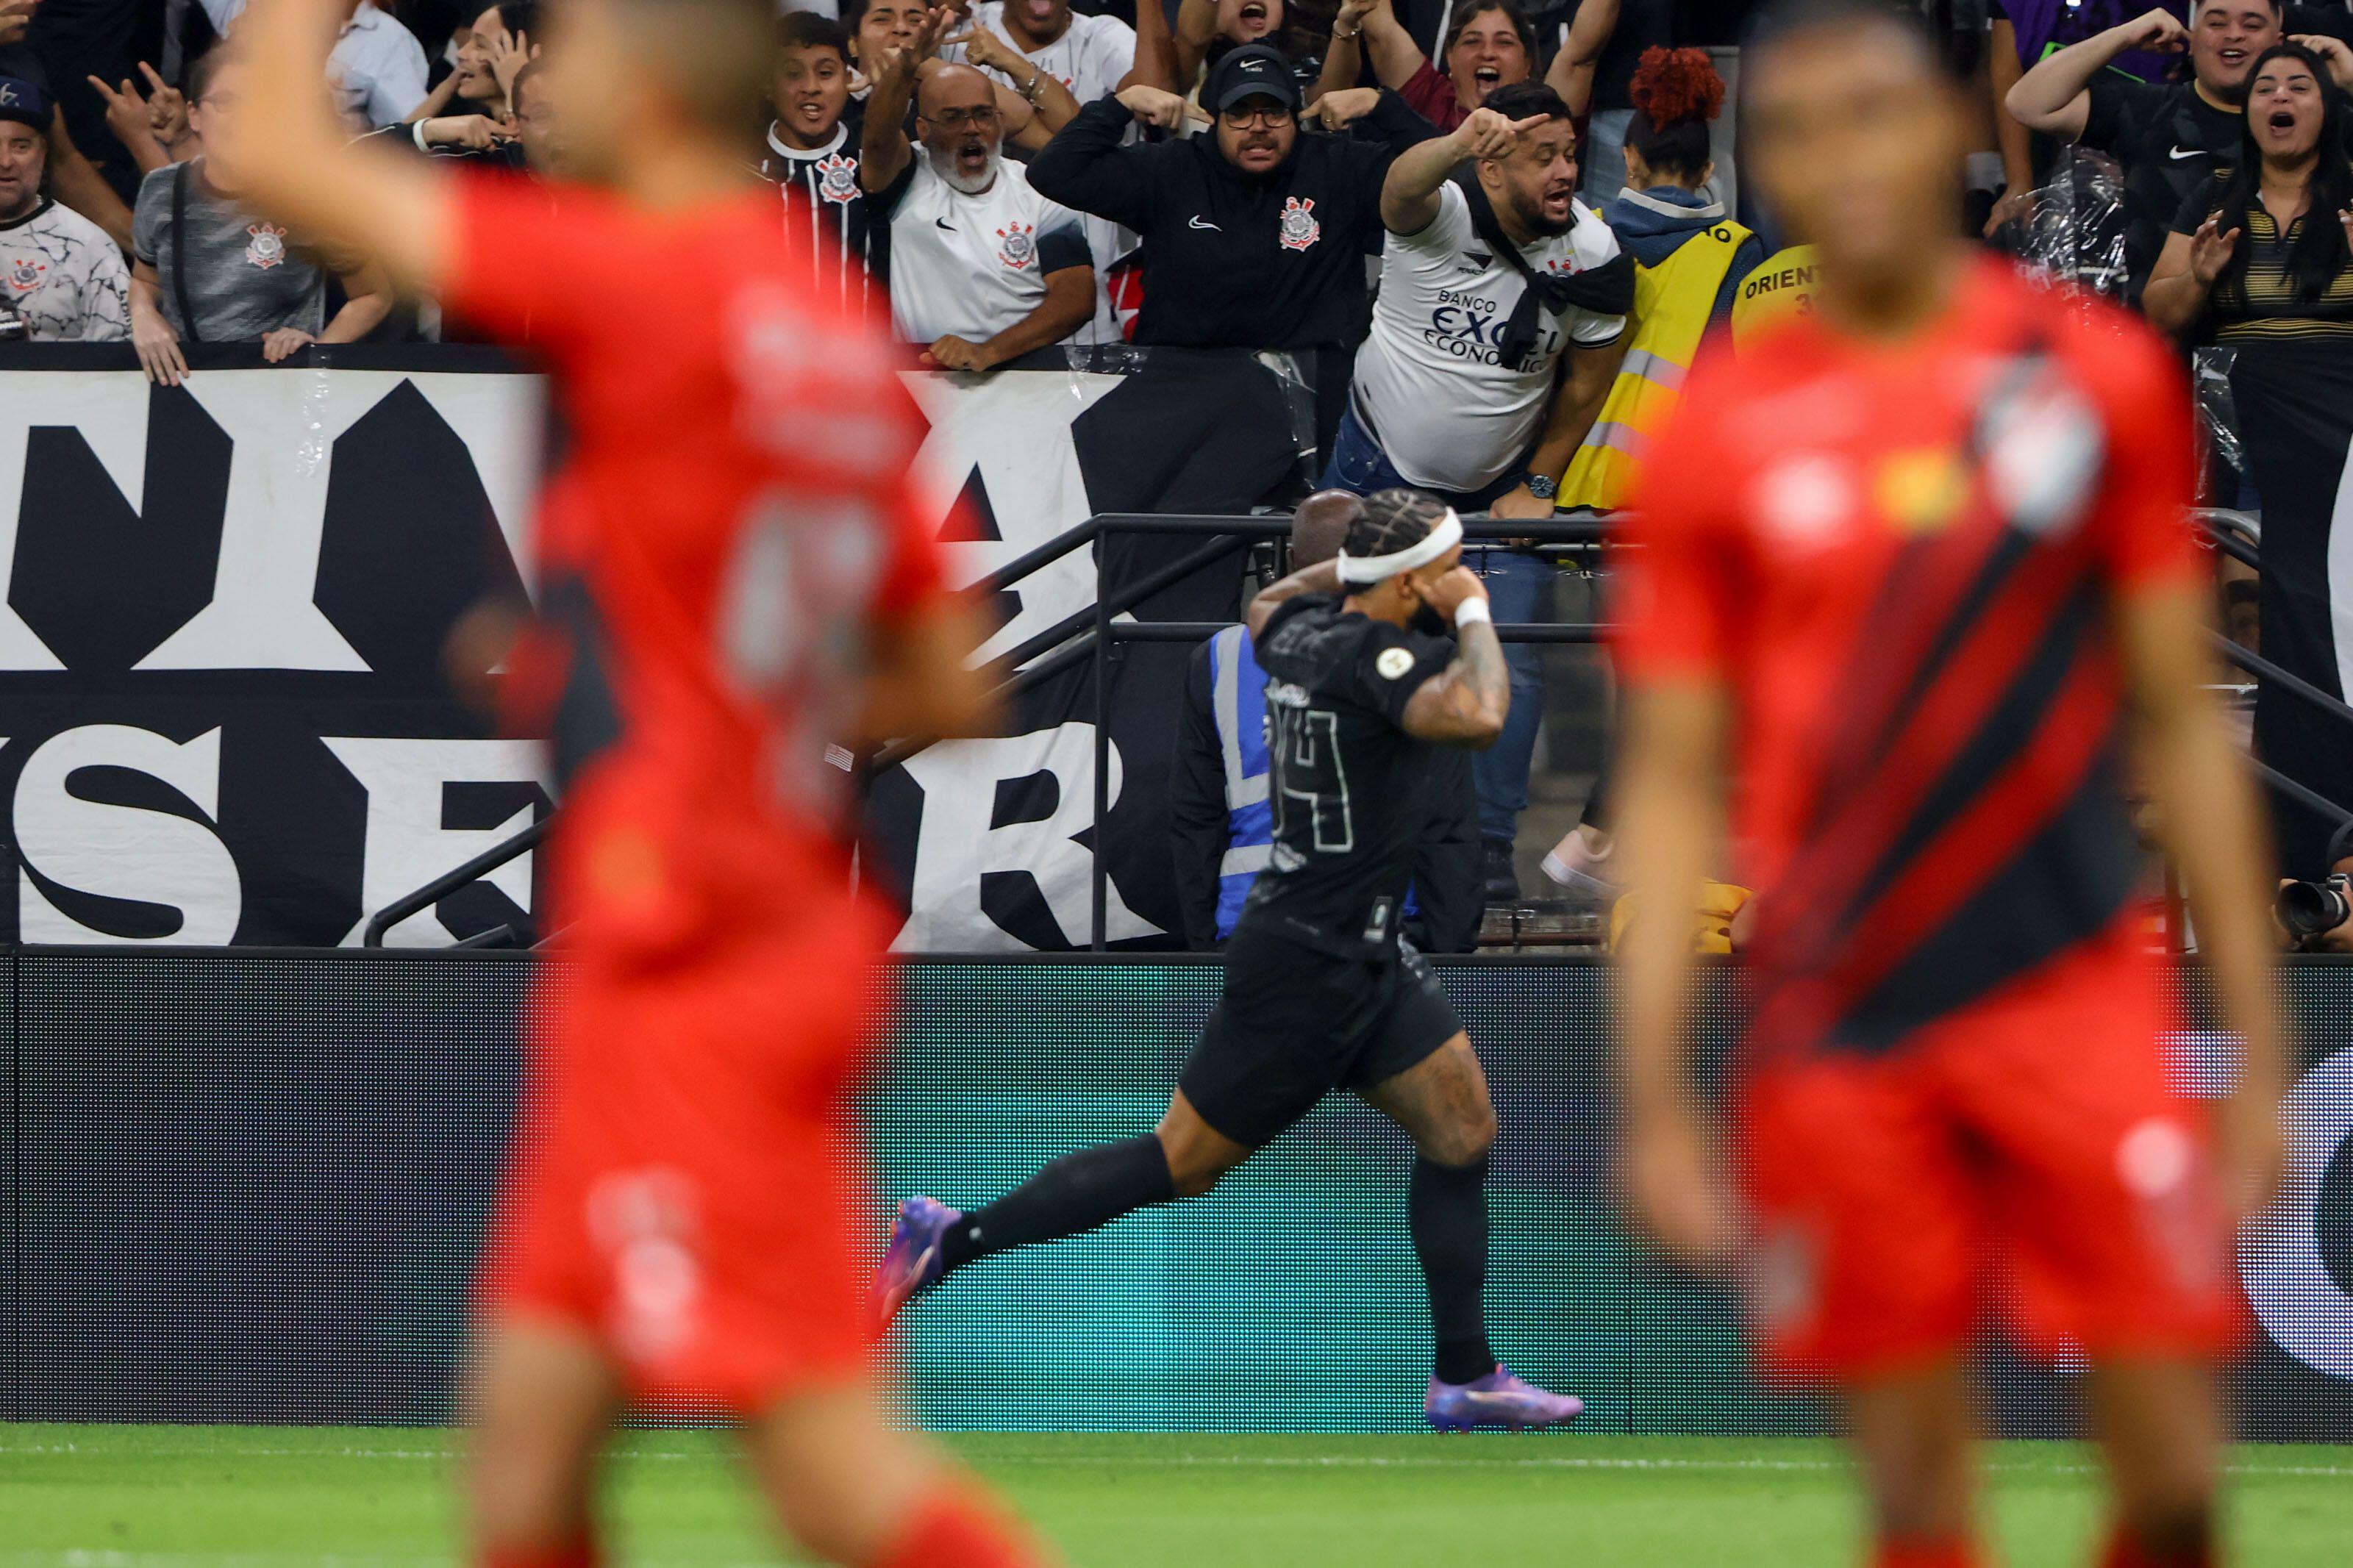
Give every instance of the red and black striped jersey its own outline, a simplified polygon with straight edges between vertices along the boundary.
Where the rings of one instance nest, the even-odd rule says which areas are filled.
[[[1974,266],[1940,317],[1899,342],[1864,342],[1806,316],[1696,367],[1682,406],[1644,458],[1628,532],[1617,654],[1628,682],[1720,681],[1732,696],[1736,727],[1736,826],[1742,879],[1761,890],[1751,973],[1758,1047],[1881,1049],[2111,929],[2128,908],[2142,866],[2124,797],[2121,676],[2109,613],[2118,595],[2194,571],[2184,512],[2191,495],[2193,440],[2189,396],[2177,362],[2151,330],[2116,310],[2060,299],[1990,259]]]

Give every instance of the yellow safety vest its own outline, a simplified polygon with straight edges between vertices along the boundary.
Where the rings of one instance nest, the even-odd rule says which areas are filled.
[[[1744,350],[1759,332],[1796,315],[1811,313],[1818,255],[1810,244],[1788,247],[1766,259],[1746,279],[1736,296],[1730,321],[1736,350]]]
[[[1608,397],[1559,485],[1557,505],[1609,510],[1620,504],[1639,467],[1644,445],[1656,433],[1679,399],[1682,384],[1708,326],[1716,300],[1737,251],[1751,231],[1726,220],[1694,233],[1656,267],[1637,266],[1631,340]]]

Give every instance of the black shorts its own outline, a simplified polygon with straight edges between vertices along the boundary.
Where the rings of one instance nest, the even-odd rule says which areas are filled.
[[[1179,1078],[1179,1088],[1204,1121],[1219,1134],[1255,1149],[1293,1125],[1332,1090],[1369,1089],[1420,1063],[1463,1029],[1454,1009],[1422,957],[1408,944],[1399,943],[1399,956],[1377,963],[1346,960],[1281,937],[1239,931],[1227,950],[1222,995]]]

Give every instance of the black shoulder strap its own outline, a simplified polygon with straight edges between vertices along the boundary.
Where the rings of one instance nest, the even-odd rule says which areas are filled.
[[[1504,234],[1488,199],[1467,167],[1457,171],[1451,179],[1463,195],[1477,237],[1532,287],[1538,282],[1536,275],[1516,245]]]
[[[181,319],[181,334],[185,343],[202,343],[186,284],[185,261],[188,240],[186,219],[187,196],[192,163],[185,162],[176,166],[174,178],[172,215],[172,280],[174,297]]]

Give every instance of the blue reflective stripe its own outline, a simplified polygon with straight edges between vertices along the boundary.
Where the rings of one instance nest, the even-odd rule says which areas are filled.
[[[1231,934],[1272,838],[1272,815],[1267,796],[1270,764],[1265,738],[1264,678],[1243,627],[1229,626],[1211,639],[1212,708],[1225,761],[1229,810],[1229,847],[1225,864],[1250,864],[1253,868],[1220,874],[1216,928],[1220,941]]]

